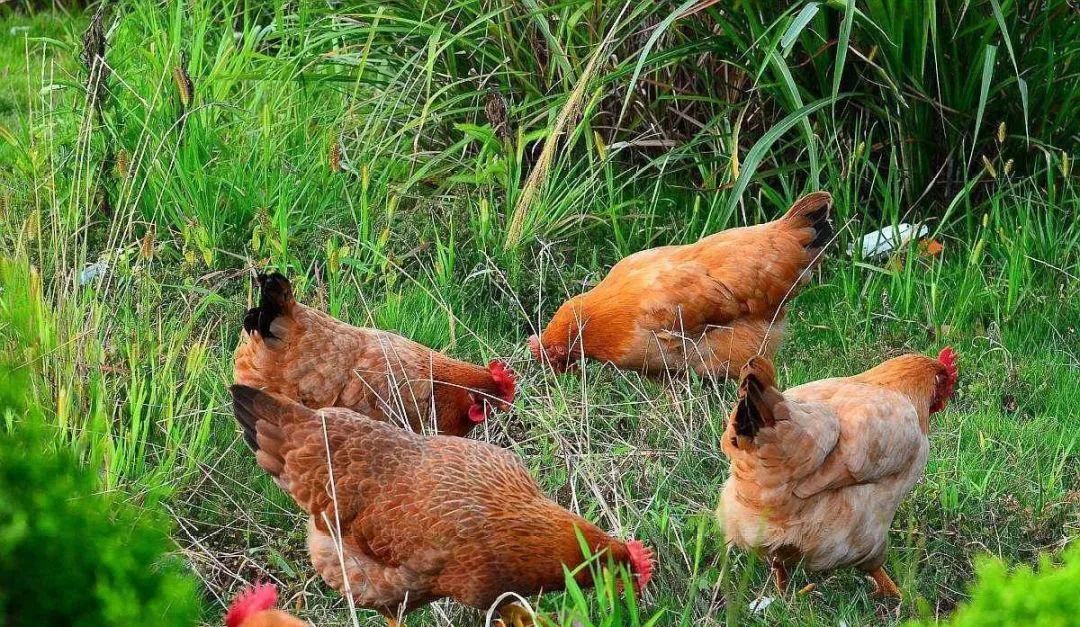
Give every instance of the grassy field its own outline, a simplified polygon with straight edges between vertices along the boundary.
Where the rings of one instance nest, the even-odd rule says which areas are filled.
[[[100,470],[101,487],[172,514],[178,547],[204,585],[207,625],[245,581],[278,581],[289,607],[317,625],[383,624],[371,611],[352,616],[309,568],[299,510],[257,468],[238,436],[226,392],[254,270],[273,267],[293,277],[302,300],[351,322],[391,329],[464,359],[506,358],[522,376],[519,402],[475,436],[517,451],[550,495],[607,528],[657,548],[660,571],[638,608],[627,609],[609,593],[546,593],[538,606],[565,624],[866,624],[946,617],[967,595],[975,556],[988,553],[1026,564],[1080,536],[1080,189],[1076,176],[1080,81],[1080,23],[1064,0],[1023,7],[1009,1],[925,3],[902,13],[888,2],[722,5],[706,2],[634,7],[588,1],[322,2],[129,2],[103,13],[0,13],[0,252],[4,268],[3,311],[23,316],[30,332],[16,343],[0,324],[0,344],[21,366],[44,413],[62,427],[63,442]],[[888,567],[907,596],[899,607],[868,598],[871,586],[853,571],[795,575],[796,584],[818,582],[816,590],[751,611],[754,598],[775,595],[760,560],[725,548],[712,516],[728,467],[718,445],[735,387],[686,380],[672,393],[654,382],[592,363],[578,375],[551,375],[532,361],[524,342],[568,294],[577,293],[628,252],[778,217],[802,190],[832,191],[838,237],[815,280],[791,305],[789,336],[777,363],[782,386],[856,372],[902,352],[957,348],[961,380],[954,403],[933,418],[928,472],[896,516]],[[914,245],[885,258],[865,259],[847,249],[867,231],[902,222],[923,222],[945,250],[929,256]],[[444,602],[409,617],[412,624],[478,624],[479,614]]]

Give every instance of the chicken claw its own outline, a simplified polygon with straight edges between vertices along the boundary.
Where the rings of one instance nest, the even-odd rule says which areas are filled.
[[[817,583],[809,583],[797,592],[800,595],[806,595],[814,591],[817,587]]]
[[[882,566],[869,573],[875,585],[875,588],[870,595],[874,598],[890,598],[901,599],[902,595],[899,589]]]

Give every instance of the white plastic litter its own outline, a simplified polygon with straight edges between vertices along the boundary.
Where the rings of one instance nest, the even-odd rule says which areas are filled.
[[[108,260],[102,259],[92,264],[89,264],[80,271],[79,278],[79,285],[85,285],[94,281],[103,276],[108,269]]]
[[[895,226],[891,226],[871,232],[863,236],[861,242],[862,255],[865,259],[885,255],[892,251],[903,247],[913,240],[920,238],[928,234],[929,230],[926,225],[917,226],[907,223],[902,223]],[[857,248],[853,245],[849,245],[848,254],[852,256]]]
[[[772,597],[763,596],[756,599],[749,604],[749,609],[753,612],[759,614],[763,614],[768,607],[776,600]]]

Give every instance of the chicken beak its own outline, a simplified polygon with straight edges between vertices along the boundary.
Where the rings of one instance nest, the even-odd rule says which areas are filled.
[[[576,366],[577,362],[572,362],[565,355],[565,351],[558,348],[560,347],[544,348],[538,336],[534,335],[529,338],[529,348],[533,355],[539,362],[548,364],[556,374],[561,374]]]

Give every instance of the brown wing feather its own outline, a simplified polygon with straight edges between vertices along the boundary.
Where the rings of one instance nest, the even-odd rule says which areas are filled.
[[[317,412],[285,398],[246,386],[235,385],[230,388],[233,394],[234,412],[245,431],[245,440],[255,442],[256,458],[262,468],[275,477],[301,508],[313,516],[324,531],[324,514],[329,514],[332,520],[341,517],[348,518],[365,498],[364,490],[372,487],[362,482],[380,472],[392,472],[396,466],[419,455],[419,446],[410,440],[406,432],[366,418],[348,410],[336,408]],[[338,510],[334,511],[332,491],[337,493]],[[371,446],[366,451],[357,449],[365,441]],[[330,482],[332,472],[335,480]]]
[[[920,451],[928,446],[926,437],[920,427],[918,414],[914,406],[900,394],[872,386],[842,379],[818,382],[787,391],[788,398],[795,400],[818,400],[827,399],[839,421],[840,433],[839,439],[819,468],[799,482],[793,492],[802,499],[821,492],[859,484],[874,483],[908,471],[919,457]]]

